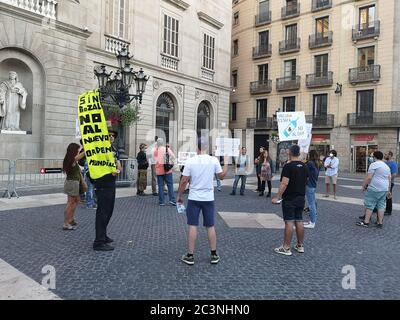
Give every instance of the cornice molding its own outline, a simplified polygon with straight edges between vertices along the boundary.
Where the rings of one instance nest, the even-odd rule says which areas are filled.
[[[199,19],[209,24],[217,29],[221,29],[224,25],[224,24],[213,18],[207,14],[201,11],[197,13],[199,14],[198,15]]]
[[[182,0],[163,0],[170,3],[183,10],[187,10],[190,6],[191,5],[186,2]]]

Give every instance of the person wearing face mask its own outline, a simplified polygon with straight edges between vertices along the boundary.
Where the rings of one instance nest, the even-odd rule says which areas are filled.
[[[147,195],[144,192],[147,186],[147,170],[149,166],[149,165],[146,154],[147,145],[143,143],[141,143],[139,147],[140,151],[137,155],[138,168],[137,189],[137,195],[139,196],[143,196]]]
[[[339,160],[337,157],[337,153],[335,150],[331,150],[329,155],[326,159],[324,163],[324,167],[326,168],[326,176],[325,180],[326,184],[326,192],[325,197],[329,197],[330,191],[330,184],[334,185],[333,186],[333,193],[335,201],[337,198],[336,196],[337,186],[338,171],[339,165]]]

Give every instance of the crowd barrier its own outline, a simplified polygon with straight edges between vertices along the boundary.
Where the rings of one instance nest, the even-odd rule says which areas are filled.
[[[6,159],[0,159],[0,192],[4,198],[6,195],[9,199],[11,196],[10,190],[11,188],[11,179],[12,171],[11,173],[12,168],[12,164],[10,160]]]
[[[2,193],[2,197],[6,197],[10,198],[13,196],[19,197],[18,192],[21,190],[50,189],[63,187],[65,179],[65,175],[62,171],[63,159],[32,158],[30,159],[18,159],[14,161],[6,159],[0,159],[0,193]],[[133,185],[137,175],[137,163],[136,159],[121,159],[122,172],[117,177],[117,186],[122,187],[128,187]]]

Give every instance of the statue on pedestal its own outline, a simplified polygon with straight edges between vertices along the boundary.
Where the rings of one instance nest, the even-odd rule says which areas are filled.
[[[9,71],[9,80],[4,81],[0,83],[0,130],[16,131],[20,131],[20,109],[25,110],[26,106],[26,100],[28,94],[26,90],[23,86],[21,82],[19,82],[17,73],[14,71]]]

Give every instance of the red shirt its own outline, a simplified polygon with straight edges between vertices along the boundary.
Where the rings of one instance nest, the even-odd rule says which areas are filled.
[[[155,166],[156,170],[156,175],[163,175],[167,174],[172,173],[172,170],[165,172],[164,168],[166,151],[166,147],[162,146],[160,147],[156,147],[154,151]],[[168,149],[169,159],[169,163],[172,164],[175,157],[174,153],[172,152],[170,146]]]

